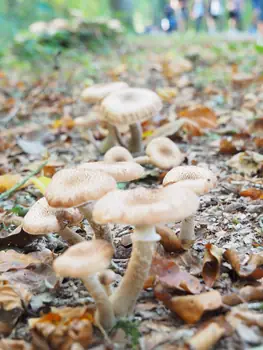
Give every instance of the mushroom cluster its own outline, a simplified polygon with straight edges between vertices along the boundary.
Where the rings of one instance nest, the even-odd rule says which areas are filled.
[[[216,177],[210,170],[196,166],[177,166],[182,161],[182,156],[178,148],[166,141],[157,139],[146,153],[153,163],[162,159],[157,157],[155,152],[167,152],[167,158],[161,167],[168,168],[176,166],[164,176],[163,185],[157,188],[136,187],[132,189],[124,190],[117,189],[117,181],[128,182],[141,178],[144,174],[144,168],[132,158],[126,159],[127,152],[122,152],[120,161],[113,162],[114,154],[106,155],[109,160],[81,164],[74,168],[69,168],[58,171],[53,177],[45,192],[45,198],[40,199],[29,211],[25,217],[24,224],[24,229],[31,234],[42,234],[56,232],[72,246],[54,261],[54,269],[59,276],[80,278],[97,305],[95,319],[97,325],[106,330],[110,330],[119,318],[128,316],[133,312],[137,299],[147,278],[157,243],[161,238],[154,227],[160,224],[182,221],[180,237],[183,245],[187,250],[194,241],[194,218],[199,206],[198,195],[206,193],[216,185]],[[132,251],[129,263],[125,274],[117,288],[112,288],[112,284],[115,280],[115,275],[111,270],[107,270],[114,254],[114,247],[110,224],[124,224],[133,226],[132,241]],[[94,240],[88,241],[70,229],[67,225],[76,225],[85,217],[94,232]]]

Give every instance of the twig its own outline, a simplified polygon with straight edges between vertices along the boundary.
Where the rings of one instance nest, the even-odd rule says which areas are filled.
[[[11,188],[0,195],[0,200],[2,200],[9,197],[11,195],[18,189],[22,186],[32,177],[39,173],[48,162],[48,160],[47,160],[41,164],[37,169],[33,171],[20,182],[15,185]]]

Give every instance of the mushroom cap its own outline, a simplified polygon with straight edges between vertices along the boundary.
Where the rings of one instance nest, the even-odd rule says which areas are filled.
[[[131,190],[124,191],[116,190],[109,193],[102,198],[95,204],[93,212],[93,217],[96,222],[100,224],[111,223],[116,223],[136,225],[154,225],[158,223],[165,222],[180,221],[189,216],[193,215],[198,210],[199,200],[195,193],[186,188],[180,188],[177,186],[165,187],[167,188],[152,189],[139,187]]]
[[[144,174],[144,168],[140,165],[134,162],[127,162],[107,163],[102,161],[100,162],[92,162],[80,164],[78,168],[84,169],[87,170],[98,170],[106,173],[112,176],[116,181],[121,182],[126,182],[135,180],[141,178]]]
[[[115,92],[117,90],[124,89],[128,88],[128,84],[124,82],[113,82],[109,83],[101,84],[96,84],[83,90],[81,94],[81,99],[86,102],[91,103],[97,103],[104,99],[105,97],[111,93]]]
[[[87,277],[103,271],[109,266],[111,260],[114,253],[113,248],[111,244],[104,240],[93,240],[79,243],[72,246],[64,253],[54,261],[53,266],[54,269],[57,274],[62,277],[69,277],[78,278]]]
[[[152,91],[147,89],[137,88],[128,88],[114,92],[105,98],[101,104],[102,114],[101,118],[105,120],[109,123],[114,125],[131,124],[144,121],[149,119],[156,115],[160,111],[162,107],[162,102],[160,98],[156,93]]]
[[[184,157],[180,150],[173,141],[166,137],[159,137],[152,140],[148,145],[146,149],[146,154],[149,156],[152,163],[161,169],[169,169],[173,167],[178,166],[183,161]]]
[[[50,207],[47,202],[46,198],[41,198],[32,206],[24,218],[23,225],[23,229],[30,234],[35,235],[40,235],[58,232],[64,228],[68,224],[78,224],[83,218],[82,214],[76,208],[58,210]]]
[[[67,208],[80,206],[90,201],[99,199],[108,192],[114,190],[116,187],[116,180],[105,172],[98,171],[78,168],[73,168],[71,169],[64,169],[57,172],[53,177],[45,192],[45,196],[49,205],[55,208]]]
[[[200,194],[206,193],[211,189],[215,187],[217,180],[215,174],[211,170],[198,166],[179,166],[174,168],[167,173],[163,180],[163,185],[166,186],[172,184],[179,183],[192,189],[195,193]]]
[[[113,147],[105,153],[104,158],[104,162],[109,163],[124,162],[128,162],[133,161],[133,157],[131,153],[125,148],[120,146],[115,146]]]

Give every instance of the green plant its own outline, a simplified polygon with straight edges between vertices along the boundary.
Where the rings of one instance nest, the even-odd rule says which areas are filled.
[[[126,336],[129,340],[131,343],[131,348],[134,350],[138,349],[140,334],[141,336],[139,329],[139,323],[137,320],[125,319],[127,318],[123,319],[120,319],[117,323],[114,328],[115,330],[120,329],[121,329],[125,332]]]

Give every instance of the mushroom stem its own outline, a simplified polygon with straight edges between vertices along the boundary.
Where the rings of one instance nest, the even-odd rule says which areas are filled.
[[[192,215],[183,220],[181,224],[180,238],[182,243],[182,247],[185,249],[189,249],[192,245],[195,240],[195,231],[194,233],[195,223],[194,216]]]
[[[112,329],[115,324],[115,318],[112,305],[104,288],[100,283],[97,276],[90,276],[92,277],[82,278],[82,280],[86,288],[94,300],[97,308],[95,316],[96,323],[100,324],[104,329],[108,330]]]
[[[149,164],[150,162],[150,157],[146,156],[140,156],[135,158],[134,157],[134,161],[137,163],[141,165]]]
[[[133,153],[139,153],[143,151],[142,134],[142,128],[140,123],[138,122],[131,124],[129,127],[131,135],[131,138],[129,144],[129,150]]]
[[[94,233],[96,239],[103,239],[107,241],[113,245],[111,231],[108,224],[101,225],[96,223],[93,219],[92,214],[94,204],[93,202],[80,207],[79,208],[80,212],[82,213],[87,220]]]
[[[72,245],[85,241],[85,239],[81,236],[69,228],[69,227],[65,227],[63,230],[59,231],[59,235],[70,245]]]
[[[137,227],[134,233],[135,237],[133,237],[133,247],[131,257],[125,274],[121,282],[117,288],[114,292],[110,299],[113,306],[114,312],[116,317],[124,317],[132,313],[134,309],[136,301],[140,293],[143,288],[144,283],[148,275],[151,265],[152,259],[156,244],[156,240],[159,240],[159,236],[155,232],[155,228],[152,226],[144,226],[147,230],[151,229],[153,235],[158,238],[150,240],[148,231],[147,235],[148,237],[148,241],[142,237],[143,241],[139,240],[138,236],[142,236],[142,233],[140,231],[141,227],[139,227],[139,232],[137,232]]]
[[[109,132],[108,135],[103,141],[100,147],[100,152],[103,154],[108,150],[119,143],[118,142],[116,135],[116,127],[110,124],[107,124],[108,132]]]

